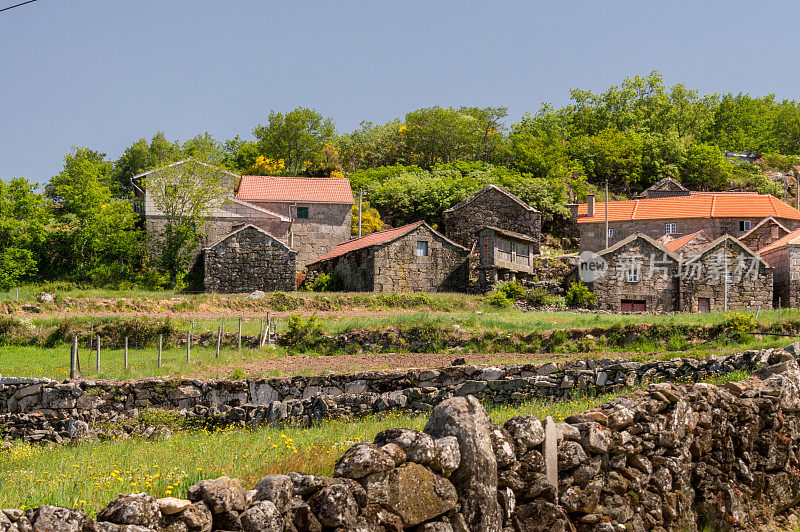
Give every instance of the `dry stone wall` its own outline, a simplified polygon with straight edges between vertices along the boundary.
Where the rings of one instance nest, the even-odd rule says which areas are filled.
[[[46,379],[0,378],[0,428],[7,439],[60,442],[91,437],[119,437],[131,433],[157,437],[163,429],[143,426],[142,410],[164,409],[193,426],[253,425],[290,423],[303,425],[332,418],[355,417],[394,410],[426,414],[448,398],[471,395],[483,401],[501,404],[514,404],[533,398],[558,398],[583,393],[603,393],[645,382],[678,382],[695,381],[710,375],[723,375],[735,370],[752,370],[760,364],[760,351],[749,351],[744,353],[704,359],[678,359],[645,363],[615,360],[577,360],[561,363],[485,366],[463,365],[444,368],[354,373],[323,376],[237,380],[151,379],[130,382],[102,381],[54,381]]]
[[[444,532],[674,530],[753,530],[767,525],[800,502],[800,484],[796,481],[800,454],[800,368],[791,352],[767,349],[750,357],[759,369],[753,378],[719,387],[708,384],[657,383],[560,422],[528,416],[513,417],[502,426],[493,424],[475,396],[452,397],[436,405],[423,431],[395,428],[380,432],[371,443],[360,443],[347,450],[336,463],[333,478],[297,473],[265,476],[249,491],[238,480],[225,477],[203,480],[188,488],[188,499],[157,499],[145,493],[122,494],[98,513],[96,522],[79,510],[45,506],[26,510],[0,510],[1,530],[130,531],[171,530],[320,531],[326,530]]]

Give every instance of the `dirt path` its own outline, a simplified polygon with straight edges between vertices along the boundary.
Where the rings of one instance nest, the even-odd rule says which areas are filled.
[[[247,319],[256,319],[264,317],[268,311],[246,311],[224,310],[207,311],[203,310],[182,312],[169,310],[157,311],[122,311],[118,312],[60,310],[46,313],[21,312],[14,313],[19,316],[28,318],[45,317],[55,317],[62,318],[73,317],[94,318],[117,317],[132,317],[169,318],[186,320],[195,319],[233,319],[241,317]],[[270,311],[271,317],[284,318],[293,314],[310,315],[314,314],[320,317],[334,316],[341,317],[369,317],[377,315],[388,316],[406,314],[417,312],[417,310],[345,309],[339,310],[320,310],[300,308],[295,310],[287,311]],[[427,311],[433,313],[439,311]]]
[[[284,377],[299,374],[312,374],[354,372],[373,370],[404,370],[412,368],[439,368],[448,366],[457,358],[465,358],[468,363],[486,364],[491,363],[516,363],[558,361],[587,357],[580,354],[533,354],[503,353],[483,354],[479,353],[457,354],[450,353],[442,354],[420,353],[392,353],[388,354],[369,354],[318,356],[291,356],[242,362],[241,364],[221,366],[203,369],[202,376],[222,378],[230,376],[234,370],[241,369],[249,376],[273,376],[277,373]],[[609,354],[609,358],[625,357],[624,353]]]

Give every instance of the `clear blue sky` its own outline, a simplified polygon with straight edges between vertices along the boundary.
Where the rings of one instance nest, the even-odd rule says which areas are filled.
[[[561,106],[569,101],[569,88],[602,90],[628,76],[659,69],[668,84],[680,82],[704,92],[741,92],[798,100],[800,39],[791,24],[800,16],[800,4],[794,2],[674,1],[668,2],[626,1],[408,1],[124,0],[41,0],[0,14],[0,179],[19,176],[43,183],[60,170],[63,157],[73,146],[88,146],[116,158],[134,141],[163,129],[169,139],[184,140],[207,130],[218,140],[238,135],[250,139],[253,126],[264,122],[270,108],[285,112],[301,104],[333,118],[339,131],[350,131],[363,119],[382,123],[424,106],[508,106],[510,123],[547,101]],[[22,0],[0,0],[1,8]]]

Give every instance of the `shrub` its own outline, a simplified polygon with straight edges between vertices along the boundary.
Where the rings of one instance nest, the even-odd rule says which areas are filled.
[[[748,333],[756,329],[757,325],[757,321],[753,315],[739,312],[734,312],[726,315],[725,320],[722,325],[724,330],[729,336],[732,339],[738,342],[741,342],[748,338]]]
[[[564,297],[552,293],[544,288],[535,287],[526,290],[524,298],[529,305],[540,307],[547,306],[551,307],[564,308],[565,304]]]
[[[573,282],[570,285],[566,293],[565,299],[566,305],[572,308],[592,308],[596,305],[597,299],[596,294],[590,291],[587,286],[580,282]]]
[[[494,290],[500,292],[509,300],[514,301],[524,298],[526,295],[526,290],[521,284],[515,281],[511,281],[507,282],[502,282],[494,284]]]
[[[312,350],[322,345],[325,341],[325,337],[323,333],[321,321],[315,316],[304,318],[298,314],[292,314],[287,321],[287,331],[279,340],[280,344],[296,351],[305,351]]]
[[[336,273],[327,274],[325,273],[320,273],[308,286],[309,289],[314,292],[319,292],[342,291],[342,281]]]
[[[509,308],[513,302],[507,298],[504,293],[498,290],[494,290],[487,295],[485,299],[486,303],[493,307],[500,308]]]

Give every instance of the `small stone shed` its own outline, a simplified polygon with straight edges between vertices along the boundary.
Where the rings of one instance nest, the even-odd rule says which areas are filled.
[[[517,233],[500,229],[496,227],[484,227],[477,232],[479,261],[478,266],[480,282],[491,284],[498,280],[515,280],[519,277],[525,278],[533,274],[533,252],[536,242],[533,238]]]
[[[488,185],[473,195],[442,213],[444,232],[448,238],[470,249],[476,241],[476,231],[488,226],[517,233],[533,239],[532,252],[537,255],[540,251],[541,231],[541,213],[506,190],[495,185]]]
[[[397,228],[375,233],[341,244],[322,257],[307,265],[309,273],[335,273],[341,280],[345,291],[410,292],[462,291],[467,288],[469,271],[468,259],[469,250],[440,234],[423,221]]]
[[[206,292],[232,293],[251,292],[257,290],[268,292],[275,291],[290,291],[296,288],[295,272],[296,252],[260,228],[251,224],[235,231],[203,250],[204,274],[204,283]]]

